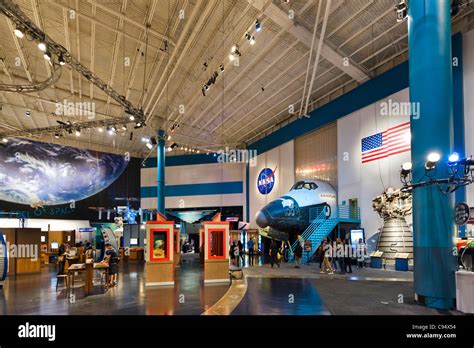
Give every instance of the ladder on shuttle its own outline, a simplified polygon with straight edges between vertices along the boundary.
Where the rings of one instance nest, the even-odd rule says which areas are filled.
[[[309,217],[311,223],[301,235],[304,241],[311,241],[311,251],[309,252],[304,251],[302,261],[307,262],[309,257],[313,255],[321,243],[324,238],[328,236],[339,223],[360,223],[360,208],[352,208],[347,205],[339,205],[335,213],[334,211],[328,219],[327,214],[327,207],[310,208]],[[296,240],[292,246],[292,250],[295,250],[298,240]]]

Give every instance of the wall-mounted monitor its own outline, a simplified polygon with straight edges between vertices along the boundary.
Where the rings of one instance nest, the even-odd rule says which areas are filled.
[[[41,243],[45,243],[46,241],[46,236],[41,236]]]
[[[138,239],[136,238],[131,238],[130,241],[130,245],[138,245]]]
[[[52,242],[50,245],[50,249],[52,250],[56,250],[59,249],[59,243],[57,242]]]

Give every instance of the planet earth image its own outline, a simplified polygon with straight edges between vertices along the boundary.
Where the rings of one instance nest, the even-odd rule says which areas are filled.
[[[110,154],[65,146],[21,139],[9,139],[8,143],[0,147],[0,200],[27,205],[34,207],[52,205],[56,205],[79,201],[97,194],[113,183],[122,173],[128,165],[129,159],[125,156]]]

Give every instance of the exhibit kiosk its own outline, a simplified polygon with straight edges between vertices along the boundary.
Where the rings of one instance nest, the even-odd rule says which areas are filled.
[[[166,221],[166,218],[162,214],[157,214],[157,221],[148,221],[146,224],[146,233],[147,247],[145,271],[146,282],[145,286],[165,286],[174,285],[174,221]]]
[[[204,222],[204,283],[224,283],[230,281],[229,274],[229,222],[213,221]]]

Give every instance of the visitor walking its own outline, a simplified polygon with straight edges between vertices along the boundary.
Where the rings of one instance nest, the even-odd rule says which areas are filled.
[[[299,237],[298,235],[297,242],[294,254],[295,254],[295,268],[297,268],[299,269],[301,265],[301,261],[303,253],[303,241],[299,239],[300,235]]]
[[[367,253],[366,245],[363,242],[362,238],[360,238],[358,243],[356,247],[357,262],[358,268],[363,268],[364,266],[365,256]]]
[[[239,253],[239,264],[241,260],[242,263],[242,266],[245,266],[243,251],[243,244],[240,239],[239,239],[237,243],[237,245]]]
[[[352,273],[352,256],[352,246],[348,240],[347,239],[343,239],[344,253],[344,264],[345,272],[350,273]]]
[[[254,262],[253,257],[254,259],[254,242],[252,238],[251,237],[247,243],[248,252],[249,258],[249,265],[252,266],[253,266]]]
[[[328,272],[328,274],[333,274],[334,272],[329,261],[327,250],[329,247],[328,243],[325,241],[324,241],[322,246],[323,254],[322,269],[320,272],[320,273],[324,273]]]
[[[280,265],[278,259],[278,246],[276,242],[272,238],[270,245],[270,249],[269,253],[271,265],[271,268],[273,268],[275,264],[279,267],[280,267]]]

